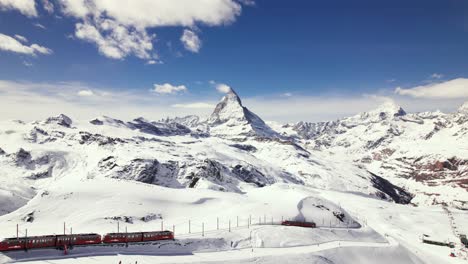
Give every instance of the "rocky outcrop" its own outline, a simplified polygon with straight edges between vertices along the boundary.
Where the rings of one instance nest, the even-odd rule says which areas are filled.
[[[73,122],[72,123],[72,119],[67,116],[63,114],[58,115],[60,116],[54,117],[50,117],[44,122],[47,124],[51,124],[58,125],[63,127],[70,128]]]
[[[383,199],[390,200],[400,204],[406,204],[410,203],[414,196],[412,194],[400,187],[396,186],[387,180],[375,174],[368,172],[372,175],[371,180],[373,187],[381,191],[376,195]]]
[[[264,186],[272,184],[273,182],[268,179],[264,174],[254,167],[250,165],[237,165],[232,168],[232,173],[238,177],[241,180],[248,183],[252,183],[259,187],[264,187]]]

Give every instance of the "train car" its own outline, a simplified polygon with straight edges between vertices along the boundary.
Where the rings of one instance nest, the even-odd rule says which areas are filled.
[[[173,240],[174,238],[174,236],[173,232],[169,231],[158,231],[154,232],[143,232],[143,241],[149,241],[168,240]]]
[[[37,236],[29,237],[11,238],[7,238],[0,242],[0,251],[24,250],[39,248],[54,248],[56,244],[56,236],[51,235],[47,236]]]
[[[316,228],[316,224],[314,222],[310,222],[292,221],[284,221],[280,224],[287,226],[294,226],[301,227],[312,228]]]
[[[107,244],[114,243],[123,243],[142,242],[143,240],[143,233],[141,232],[137,232],[133,233],[109,233],[103,236],[103,243],[109,243]]]
[[[100,244],[102,243],[102,239],[101,235],[93,233],[89,233],[91,234],[78,234],[64,235],[60,235],[56,236],[56,248],[60,248],[61,249],[67,246],[68,248],[72,248],[74,246],[78,246],[91,245]]]

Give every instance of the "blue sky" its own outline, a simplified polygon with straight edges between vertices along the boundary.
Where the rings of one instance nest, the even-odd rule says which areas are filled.
[[[454,105],[467,99],[468,89],[464,82],[455,88],[448,87],[453,96],[427,93],[414,93],[412,89],[437,89],[432,86],[458,78],[465,79],[468,67],[468,2],[459,0],[440,1],[298,1],[260,0],[255,1],[215,0],[209,5],[185,0],[161,1],[153,6],[144,6],[144,1],[130,1],[135,9],[132,13],[119,1],[102,1],[83,14],[83,8],[67,0],[28,0],[30,5],[13,4],[7,0],[0,0],[0,34],[17,40],[23,47],[20,51],[0,42],[0,78],[10,90],[20,81],[30,87],[41,84],[42,88],[30,89],[41,96],[59,97],[49,88],[67,82],[66,89],[91,91],[90,95],[98,95],[94,90],[104,91],[100,95],[114,93],[139,95],[145,98],[145,104],[188,104],[198,103],[213,104],[220,96],[214,88],[221,83],[231,86],[249,102],[267,115],[273,106],[265,107],[267,101],[288,100],[291,105],[304,98],[336,100],[368,100],[370,108],[374,98],[390,97],[410,106],[419,105],[412,110],[421,110],[422,106],[452,110]],[[362,110],[358,108],[321,115],[305,111],[301,118],[313,119],[332,118]],[[162,93],[156,92],[155,86],[168,83],[172,88]],[[31,44],[37,44],[46,50],[31,50]],[[271,119],[285,120],[292,117],[284,116],[276,118],[271,114]],[[394,94],[397,87],[410,92]],[[157,12],[166,8],[172,17]],[[97,39],[93,30],[100,33],[103,39]],[[168,109],[168,116],[180,110]],[[189,33],[185,41],[180,40],[185,32]],[[122,33],[117,39],[111,35],[116,32]],[[28,41],[21,40],[14,35],[24,36]],[[78,99],[66,98],[75,103],[80,103]],[[157,117],[162,114],[148,113]],[[108,25],[102,25],[107,18]],[[134,104],[142,104],[138,99]]]

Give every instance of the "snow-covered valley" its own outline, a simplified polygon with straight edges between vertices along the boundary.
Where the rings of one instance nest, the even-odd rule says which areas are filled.
[[[62,115],[42,121],[26,122],[15,120],[1,121],[0,129],[0,237],[15,237],[18,223],[21,235],[41,235],[62,233],[65,222],[65,232],[83,233],[94,232],[103,233],[123,231],[175,230],[177,241],[166,246],[144,245],[125,248],[73,249],[67,257],[60,251],[52,250],[8,253],[0,256],[0,262],[31,261],[55,263],[76,262],[77,256],[80,263],[115,263],[119,261],[145,263],[244,263],[248,262],[269,263],[281,261],[288,263],[423,263],[463,263],[467,256],[451,226],[444,205],[454,214],[458,233],[468,234],[468,197],[466,181],[468,177],[468,108],[465,103],[455,114],[429,113],[407,114],[393,103],[384,104],[381,108],[337,121],[322,123],[300,123],[282,125],[266,122],[245,107],[236,93],[232,90],[223,98],[208,119],[193,116],[155,121],[139,118],[129,121],[105,117],[81,121]],[[277,226],[284,219],[315,221],[319,229]],[[455,249],[424,244],[420,240],[423,235],[457,244]],[[448,256],[455,251],[456,258]]]

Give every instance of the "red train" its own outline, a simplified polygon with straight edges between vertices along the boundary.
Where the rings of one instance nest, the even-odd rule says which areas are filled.
[[[284,221],[280,224],[287,226],[294,226],[310,228],[316,228],[316,224],[314,222],[310,222],[294,221]]]
[[[143,242],[174,239],[174,234],[170,231],[155,231],[153,232],[121,233],[112,233],[102,236],[98,234],[83,234],[61,235],[36,236],[32,237],[7,238],[0,242],[0,251],[27,250],[41,248],[54,248],[58,249],[71,248],[79,246],[105,244],[120,243],[128,243]]]

